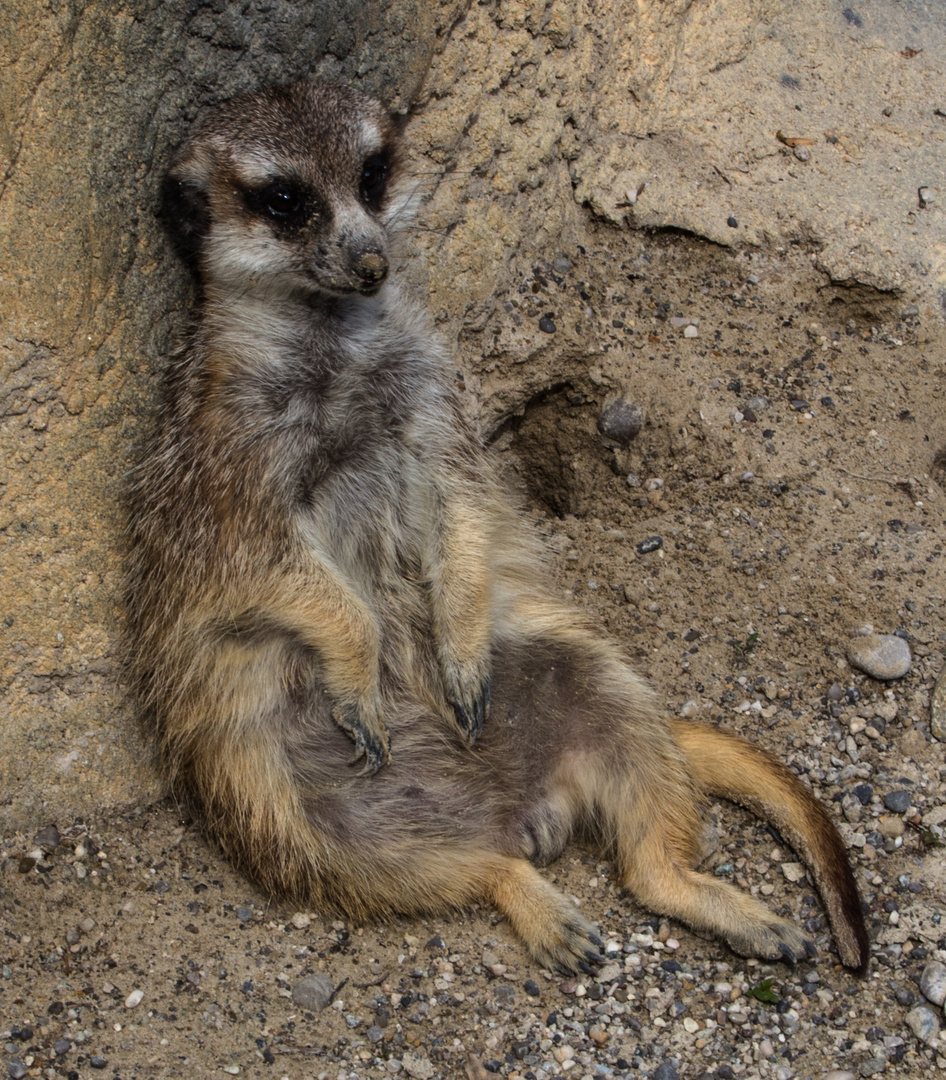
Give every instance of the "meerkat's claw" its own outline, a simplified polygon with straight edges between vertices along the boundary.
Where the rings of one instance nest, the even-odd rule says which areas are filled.
[[[350,706],[333,709],[333,717],[338,725],[353,739],[355,746],[355,753],[349,761],[349,765],[354,765],[364,757],[365,763],[358,776],[370,776],[375,774],[379,769],[390,761],[389,736],[383,723],[379,722],[374,730],[365,724],[358,709]]]
[[[778,949],[784,959],[790,964],[794,966],[797,960],[795,953],[786,943],[779,943]]]
[[[481,685],[475,698],[470,701],[450,699],[459,728],[472,746],[482,731],[483,725],[489,714],[490,700],[490,683],[487,678]]]

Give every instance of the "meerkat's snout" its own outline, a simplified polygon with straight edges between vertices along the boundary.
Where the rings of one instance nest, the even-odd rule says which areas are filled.
[[[349,220],[353,215],[336,214],[333,234],[319,240],[308,253],[308,275],[315,285],[332,293],[347,293],[354,292],[371,295],[380,288],[388,276],[389,264],[383,233],[364,212],[357,212],[356,221]]]
[[[356,274],[364,283],[366,287],[377,287],[384,281],[388,273],[388,261],[382,253],[373,251],[368,251],[359,259],[354,268]]]

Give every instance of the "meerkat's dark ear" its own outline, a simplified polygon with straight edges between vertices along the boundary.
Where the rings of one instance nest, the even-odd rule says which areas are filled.
[[[210,223],[209,205],[206,193],[192,181],[181,179],[173,168],[166,176],[162,185],[160,217],[180,254],[188,261],[194,261],[209,231]]]
[[[395,112],[388,110],[388,117],[396,137],[401,138],[404,134],[411,116],[410,111],[399,112]]]

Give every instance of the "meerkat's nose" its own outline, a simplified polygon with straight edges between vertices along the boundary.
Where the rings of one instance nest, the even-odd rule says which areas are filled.
[[[388,261],[382,253],[369,251],[362,255],[354,267],[355,274],[368,285],[380,285],[386,278],[388,271]]]

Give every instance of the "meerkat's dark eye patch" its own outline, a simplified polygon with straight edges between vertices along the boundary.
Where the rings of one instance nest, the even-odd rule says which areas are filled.
[[[306,192],[301,186],[290,181],[276,180],[261,188],[249,189],[244,192],[243,196],[246,206],[252,213],[269,218],[279,226],[288,229],[301,228],[309,219],[312,212],[311,204]]]
[[[364,204],[372,210],[380,210],[383,201],[391,171],[391,156],[386,150],[367,158],[363,164],[359,187],[359,194]]]

